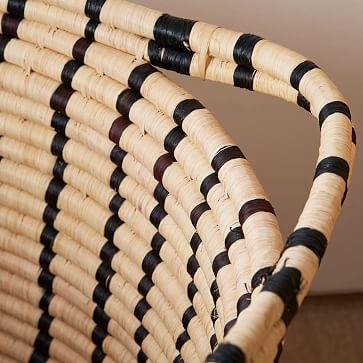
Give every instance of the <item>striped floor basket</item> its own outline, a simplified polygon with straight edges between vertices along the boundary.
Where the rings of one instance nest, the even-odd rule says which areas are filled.
[[[306,294],[323,256],[348,188],[355,151],[355,135],[345,99],[318,66],[295,53],[255,35],[238,33],[208,24],[175,17],[121,0],[0,0],[0,312],[0,362],[175,362],[277,362],[281,353],[286,329]],[[162,74],[158,67],[275,96],[303,107],[318,119],[321,132],[319,156],[309,197],[294,230],[286,241],[282,240],[274,210],[243,153],[209,111],[197,100]]]

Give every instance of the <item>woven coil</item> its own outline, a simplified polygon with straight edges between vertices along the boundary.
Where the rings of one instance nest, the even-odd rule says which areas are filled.
[[[349,109],[343,96],[319,67],[302,56],[255,35],[238,33],[209,24],[179,18],[121,0],[0,0],[0,362],[7,362],[274,362],[280,357],[286,330],[307,293],[326,248],[349,187],[355,152],[355,134]],[[310,194],[296,226],[287,241],[283,242],[274,210],[244,154],[209,111],[191,95],[166,78],[156,67],[272,95],[301,106],[317,118],[321,132],[319,155]]]

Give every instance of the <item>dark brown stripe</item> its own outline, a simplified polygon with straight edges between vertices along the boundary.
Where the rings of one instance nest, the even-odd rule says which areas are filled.
[[[297,100],[297,105],[298,105],[303,108],[309,112],[311,112],[311,105],[309,101],[299,92],[298,91]]]
[[[122,168],[116,167],[112,174],[111,173],[110,182],[110,186],[113,190],[118,191],[120,186],[120,185],[126,176],[121,169]]]
[[[4,61],[5,60],[4,55],[5,49],[7,45],[11,40],[12,38],[8,36],[0,35],[0,63]]]
[[[54,207],[57,207],[57,202],[59,195],[66,185],[62,180],[55,178],[53,178],[50,182],[46,191],[44,199],[50,205]]]
[[[1,25],[2,33],[13,37],[18,37],[17,33],[18,27],[20,23],[23,20],[20,18],[16,18],[8,14],[4,14],[1,21]]]
[[[198,291],[198,290],[194,282],[192,281],[188,284],[187,293],[188,297],[191,303],[193,303],[194,298]]]
[[[171,164],[175,162],[175,160],[173,156],[168,153],[167,154],[161,155],[157,160],[154,165],[153,169],[153,173],[154,177],[157,181],[162,182],[163,176],[166,170]]]
[[[147,330],[141,325],[140,325],[136,331],[134,335],[134,339],[136,343],[140,346],[141,346],[144,340],[148,335],[149,334]]]
[[[249,293],[245,293],[247,294],[243,294],[239,299],[237,303],[237,315],[238,315],[250,305],[251,301],[251,294]]]
[[[105,313],[103,309],[102,309],[98,306],[96,306],[93,313],[93,321],[106,331],[107,331],[109,322],[111,320],[109,316]]]
[[[58,157],[54,165],[52,172],[54,177],[55,177],[59,179],[63,179],[64,173],[67,166],[68,165],[62,158]]]
[[[151,246],[156,253],[160,254],[161,249],[166,241],[166,239],[158,232],[156,232],[153,237],[151,241]]]
[[[96,347],[93,352],[92,354],[91,361],[93,363],[103,363],[104,360],[106,356],[105,354],[100,348]]]
[[[86,25],[84,32],[84,37],[90,41],[93,42],[95,41],[95,33],[100,22],[96,20],[90,19]]]
[[[137,304],[135,307],[134,312],[134,316],[141,322],[146,314],[151,308],[151,307],[147,302],[145,298],[142,298]]]
[[[128,118],[124,116],[119,116],[113,123],[109,132],[109,139],[115,143],[117,145],[118,145],[123,132],[126,128],[132,124]]]
[[[98,347],[101,348],[103,344],[104,341],[108,336],[107,332],[102,328],[100,326],[96,325],[93,330],[91,338],[93,343]]]
[[[81,38],[77,40],[73,47],[72,52],[72,57],[76,60],[82,63],[84,63],[84,60],[86,52],[88,48],[92,43],[93,42],[85,38]]]
[[[113,264],[112,263],[112,260],[113,258],[119,251],[118,247],[114,245],[111,241],[107,241],[103,246],[100,252],[100,257],[102,261],[109,265]]]
[[[217,276],[218,273],[222,268],[231,263],[229,259],[227,251],[221,251],[214,259],[212,265],[212,269],[215,276]]]
[[[129,117],[130,110],[134,103],[138,101],[138,100],[142,98],[140,94],[139,93],[135,91],[130,89],[125,89],[127,90],[122,91],[119,95],[116,102],[116,109],[124,116]]]
[[[113,242],[113,238],[116,231],[123,223],[116,215],[112,215],[108,220],[105,225],[104,230],[104,236],[108,239]]]
[[[147,363],[148,359],[147,355],[146,355],[142,349],[140,349],[139,353],[137,355],[137,363]]]
[[[109,285],[113,276],[115,275],[115,271],[107,264],[103,262],[101,262],[96,272],[96,274],[95,276],[97,281],[99,282],[108,289],[109,289]]]
[[[169,194],[169,192],[165,189],[161,183],[158,183],[155,189],[153,194],[154,198],[158,201],[160,205],[164,208],[165,202],[166,199]]]
[[[186,330],[184,332],[179,335],[176,341],[175,345],[177,350],[180,352],[185,343],[190,340],[190,337]]]
[[[227,250],[237,241],[245,238],[241,227],[241,225],[230,230],[227,235],[225,239],[225,246]]]
[[[212,168],[218,173],[221,168],[228,162],[231,160],[238,159],[245,159],[245,157],[239,147],[234,145],[228,145],[223,147],[216,153],[216,154],[212,160],[211,163]]]
[[[65,132],[67,124],[70,118],[63,114],[58,112],[54,112],[54,113],[51,120],[51,125],[55,130],[56,131],[61,134],[64,135],[67,133]]]
[[[163,207],[158,204],[157,204],[152,211],[149,218],[151,223],[158,229],[161,222],[167,215],[167,214],[163,208]]]
[[[252,215],[258,212],[266,212],[271,213],[275,215],[274,209],[273,208],[269,201],[268,201],[264,199],[255,199],[247,202],[242,206],[239,212],[239,220],[242,227],[244,223],[251,215]]]
[[[142,268],[145,273],[146,274],[151,277],[153,274],[158,265],[162,263],[162,261],[159,255],[153,250],[152,250],[147,253],[142,262]]]
[[[109,204],[109,209],[116,215],[118,215],[118,213],[122,205],[125,200],[125,199],[120,196],[119,194],[115,194],[113,198],[111,200]]]
[[[73,94],[74,90],[70,88],[63,84],[62,84],[58,86],[58,87],[55,91],[51,97],[50,102],[50,107],[54,110],[58,111],[59,112],[66,113],[66,110],[67,104],[70,98]]]
[[[187,309],[184,313],[182,319],[182,324],[185,330],[187,330],[189,324],[194,317],[197,316],[197,315],[193,307],[194,306],[191,306],[187,308]]]
[[[190,220],[195,228],[199,220],[203,213],[211,209],[207,202],[203,202],[201,203],[195,207],[193,209],[190,214]]]
[[[179,127],[176,127],[170,131],[166,136],[164,140],[164,149],[170,153],[170,154],[174,154],[176,148],[179,144],[186,136],[186,135],[183,130]]]
[[[235,324],[237,320],[236,318],[232,320],[227,323],[226,324],[224,328],[224,338],[227,335],[230,330]]]
[[[103,285],[99,283],[94,289],[92,298],[95,303],[100,307],[103,309],[104,309],[106,303],[111,294]]]
[[[200,190],[206,200],[209,192],[214,186],[220,183],[219,179],[218,178],[217,173],[214,172],[204,178],[203,182],[201,183]]]
[[[208,355],[206,359],[207,362],[226,363],[246,363],[247,361],[245,355],[240,348],[232,344],[228,343],[221,343],[212,354]]]

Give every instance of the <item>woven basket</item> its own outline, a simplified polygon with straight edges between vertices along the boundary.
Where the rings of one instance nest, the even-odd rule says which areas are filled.
[[[336,87],[316,65],[300,55],[252,34],[242,34],[211,25],[170,16],[122,0],[1,0],[0,71],[0,320],[0,362],[252,362],[256,363],[277,361],[282,349],[285,332],[307,292],[325,251],[348,188],[355,151],[355,135],[348,106]],[[319,155],[310,194],[295,229],[284,244],[273,208],[245,156],[209,111],[197,100],[165,77],[155,66],[276,96],[305,108],[319,120],[321,135]]]

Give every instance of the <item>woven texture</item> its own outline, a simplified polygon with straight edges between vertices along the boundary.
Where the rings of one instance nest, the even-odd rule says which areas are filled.
[[[0,0],[0,362],[7,362],[277,362],[282,350],[286,330],[307,293],[327,246],[349,186],[355,153],[355,136],[349,109],[343,96],[319,67],[302,56],[255,35],[230,31],[213,25],[175,17],[120,0]],[[287,240],[283,241],[273,207],[240,148],[202,103],[162,75],[160,68],[272,95],[301,106],[317,118],[321,133],[319,154],[310,194],[296,226]]]

